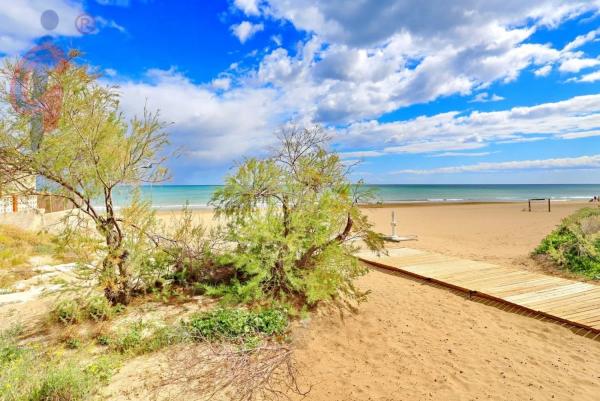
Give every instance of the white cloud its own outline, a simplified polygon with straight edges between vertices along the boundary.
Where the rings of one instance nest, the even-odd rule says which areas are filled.
[[[121,106],[128,116],[141,115],[146,102],[149,110],[160,110],[161,120],[174,123],[168,128],[174,146],[185,149],[184,162],[202,166],[229,165],[231,161],[263,149],[273,141],[272,134],[278,126],[289,119],[284,107],[280,107],[276,92],[270,89],[231,88],[222,93],[213,86],[224,87],[224,81],[211,85],[198,85],[193,83],[173,68],[167,70],[150,69],[143,81],[132,81],[110,82],[119,86],[119,91],[122,95]]]
[[[480,157],[487,156],[495,152],[443,152],[445,153],[440,153],[431,155],[430,157]]]
[[[489,162],[470,165],[453,166],[428,169],[406,169],[393,172],[393,174],[417,174],[421,175],[428,174],[450,174],[474,172],[487,172],[512,170],[549,169],[579,169],[600,168],[600,155],[592,155],[590,156],[584,156],[569,158],[560,158],[536,160],[509,161],[503,162]]]
[[[352,152],[342,152],[337,154],[343,159],[357,158],[374,157],[385,155],[385,153],[384,152],[376,151],[353,151],[355,152],[350,151]]]
[[[254,24],[248,21],[243,21],[239,24],[230,26],[232,33],[237,37],[242,44],[244,43],[258,32],[262,31],[264,29],[264,25],[262,23]]]
[[[600,29],[596,29],[591,31],[584,35],[577,36],[574,40],[567,44],[563,49],[563,51],[567,51],[569,52],[579,48],[585,44],[596,39],[596,38],[600,33]]]
[[[553,48],[550,44],[532,42],[532,35],[541,27],[553,28],[566,20],[598,8],[599,2],[546,0],[531,2],[512,0],[503,2],[476,0],[460,0],[449,5],[442,1],[423,2],[414,0],[385,1],[367,0],[351,3],[339,0],[324,2],[313,0],[265,0],[259,10],[264,18],[287,19],[298,29],[308,31],[310,39],[299,46],[297,55],[278,48],[265,56],[254,75],[260,84],[274,87],[294,105],[294,112],[326,124],[346,124],[379,116],[406,106],[433,101],[443,97],[455,95],[468,96],[497,82],[515,81],[523,71],[533,67],[537,76],[547,76],[555,63],[563,63],[565,68],[572,70],[591,62],[583,54]],[[473,101],[498,101],[499,97],[491,94],[485,98],[478,94]]]
[[[422,1],[416,0],[392,1],[368,0],[350,3],[344,0],[330,0],[325,2],[317,0],[268,0],[269,5],[267,13],[275,17],[291,21],[297,28],[314,32],[332,42],[361,47],[379,44],[400,33],[407,33],[417,41],[426,40],[435,45],[442,43],[493,42],[494,29],[505,26],[522,26],[533,20],[538,25],[555,26],[565,19],[596,9],[597,3],[593,1],[575,0],[568,2],[557,0],[522,1],[518,0],[495,1],[479,0],[457,0],[450,4],[443,0]]]
[[[592,67],[600,65],[600,60],[596,59],[586,58],[570,58],[561,62],[559,69],[559,71],[564,72],[569,72],[576,73],[583,69]]]
[[[438,151],[450,151],[482,148],[491,143],[509,143],[535,141],[551,138],[564,139],[572,139],[585,136],[595,136],[600,129],[600,94],[576,97],[560,102],[542,104],[529,107],[515,107],[504,111],[482,112],[476,111],[466,114],[451,112],[428,116],[423,116],[404,121],[385,123],[373,121],[355,123],[340,132],[337,137],[349,147],[368,146],[371,151],[381,151],[385,153],[428,153]]]
[[[259,7],[259,0],[234,0],[234,5],[239,9],[249,16],[255,16],[260,14]]]
[[[548,64],[534,71],[535,76],[542,77],[548,76],[552,69],[552,65]]]
[[[282,45],[283,41],[282,36],[280,35],[273,35],[272,34],[271,39],[275,44],[276,46],[280,47]]]
[[[79,15],[83,13],[81,5],[68,0],[21,0],[17,1],[4,2],[0,8],[0,53],[6,53],[10,55],[14,55],[23,51],[32,46],[35,39],[45,35],[58,36],[80,36],[81,34],[76,30],[74,22]],[[57,27],[50,31],[45,29],[41,23],[41,14],[47,10],[55,11],[59,19]]]
[[[579,78],[575,79],[576,82],[589,82],[589,83],[593,82],[600,81],[600,71],[597,71],[584,75]]]
[[[227,77],[222,77],[214,79],[211,83],[211,85],[214,89],[221,90],[227,90],[230,88],[231,84],[231,78]]]
[[[472,102],[483,102],[481,103],[490,102],[494,102],[504,100],[504,97],[494,94],[490,95],[490,94],[486,92],[482,92],[473,97],[473,99],[469,101]]]
[[[547,76],[554,66],[574,70],[577,63],[590,58],[578,50],[577,42],[568,49],[557,49],[547,43],[536,43],[535,31],[543,27],[551,29],[568,19],[597,9],[599,2],[547,0],[532,2],[517,0],[492,1],[470,0],[418,2],[414,0],[396,1],[363,0],[359,2],[302,0],[279,0],[249,1],[235,0],[233,4],[252,19],[231,27],[233,34],[243,43],[265,27],[256,21],[288,20],[299,29],[307,31],[307,38],[293,50],[280,48],[280,37],[271,38],[278,47],[267,52],[254,69],[249,70],[245,61],[232,64],[230,69],[206,84],[194,84],[174,70],[152,70],[144,81],[123,82],[124,106],[128,112],[139,111],[139,98],[147,98],[150,106],[160,108],[165,119],[176,122],[172,127],[174,142],[190,149],[187,155],[199,164],[224,165],[245,154],[250,154],[270,143],[275,127],[290,119],[307,123],[320,122],[333,129],[336,145],[346,160],[401,153],[428,154],[440,157],[485,155],[490,152],[476,151],[498,142],[520,142],[581,137],[600,130],[600,95],[578,97],[559,102],[492,112],[451,112],[385,124],[372,120],[400,108],[454,95],[467,96],[475,101],[496,101],[502,98],[492,92],[491,84],[514,81],[525,71],[534,71],[537,76]]]

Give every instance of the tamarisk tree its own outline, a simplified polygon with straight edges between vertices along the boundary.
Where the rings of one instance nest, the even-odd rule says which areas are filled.
[[[357,249],[355,241],[359,240],[371,250],[381,250],[383,243],[381,236],[372,231],[369,222],[357,205],[369,195],[360,185],[351,184],[347,178],[348,169],[336,154],[327,151],[328,137],[320,127],[305,129],[290,126],[281,130],[278,136],[278,146],[270,157],[263,159],[248,159],[242,163],[234,174],[226,178],[224,187],[216,191],[212,201],[218,215],[226,221],[225,238],[235,244],[235,250],[229,253],[227,262],[237,268],[237,274],[233,286],[227,287],[242,299],[259,299],[265,296],[310,305],[323,300],[340,300],[348,305],[364,296],[353,284],[353,280],[364,273],[365,269],[353,255]]]
[[[55,108],[57,119],[52,129],[45,132],[40,143],[32,147],[30,131],[30,117],[11,108],[9,92],[2,93],[2,108],[6,113],[0,121],[0,177],[16,186],[25,178],[35,176],[44,183],[44,189],[22,188],[22,192],[27,195],[49,194],[65,199],[73,206],[78,218],[90,222],[104,243],[99,276],[107,298],[114,303],[128,304],[131,290],[130,250],[131,238],[126,237],[128,232],[140,235],[134,231],[144,230],[151,215],[141,201],[117,215],[114,198],[116,189],[125,185],[130,192],[139,184],[162,181],[168,172],[162,166],[163,160],[162,151],[168,140],[156,113],[144,112],[143,116],[127,121],[119,108],[119,96],[114,88],[101,85],[85,66],[77,66],[69,62],[48,72],[49,85],[60,86],[62,95],[59,102],[46,106]],[[14,65],[7,65],[2,72],[7,77],[17,76]]]

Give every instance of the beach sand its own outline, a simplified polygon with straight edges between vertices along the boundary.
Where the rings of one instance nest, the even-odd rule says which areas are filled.
[[[541,270],[550,274],[556,274],[572,277],[568,273],[560,272],[532,260],[530,254],[545,236],[557,226],[562,219],[582,207],[589,206],[588,202],[552,202],[552,211],[548,213],[546,203],[536,203],[532,205],[532,212],[527,212],[527,202],[518,203],[409,203],[378,207],[364,207],[363,211],[367,214],[376,231],[386,234],[391,234],[391,212],[395,210],[398,235],[418,235],[418,240],[399,244],[389,243],[389,247],[411,247],[463,258],[500,264],[524,269]],[[195,219],[210,226],[214,224],[211,211],[207,209],[198,209],[193,211]],[[182,214],[177,211],[160,211],[157,216],[168,223]]]
[[[591,206],[586,202],[552,202],[550,214],[545,203],[536,203],[532,205],[532,212],[527,212],[527,202],[517,203],[441,204],[398,205],[394,207],[376,208],[366,208],[365,212],[374,224],[377,231],[389,234],[391,230],[391,210],[396,211],[397,229],[398,235],[418,235],[418,241],[405,242],[399,245],[390,244],[389,247],[402,246],[411,247],[463,258],[493,263],[568,277],[575,277],[566,272],[558,272],[555,268],[535,261],[530,257],[531,253],[550,232],[566,217],[582,207]]]
[[[458,294],[384,271],[374,270],[360,280],[361,288],[371,290],[368,301],[361,305],[359,313],[342,319],[334,315],[315,316],[305,329],[296,330],[297,357],[302,371],[301,383],[313,385],[307,400],[439,400],[443,401],[458,400],[598,400],[600,393],[600,342],[577,335],[565,327],[512,313],[468,299]]]
[[[561,325],[506,311],[499,307],[468,299],[463,295],[378,269],[373,269],[357,283],[363,289],[371,291],[367,301],[360,305],[358,314],[346,314],[343,319],[336,313],[320,311],[307,322],[299,323],[294,331],[295,354],[300,368],[300,385],[312,389],[305,399],[318,401],[389,400],[598,400],[600,396],[600,341],[584,337]],[[451,255],[530,269],[547,269],[530,260],[529,255],[542,238],[566,216],[585,204],[555,203],[551,213],[544,212],[544,205],[538,205],[532,213],[523,210],[527,204],[482,204],[406,205],[394,206],[398,222],[398,234],[417,234],[420,240],[402,245]],[[392,207],[365,209],[379,230],[388,234]],[[211,212],[201,210],[196,217],[209,221]],[[120,379],[131,384],[136,375]],[[169,213],[160,213],[169,220]]]

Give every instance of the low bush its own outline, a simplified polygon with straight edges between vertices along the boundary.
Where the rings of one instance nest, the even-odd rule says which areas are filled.
[[[73,401],[85,399],[92,389],[93,383],[92,377],[83,373],[80,369],[73,365],[70,365],[56,369],[49,369],[46,375],[41,377],[40,381],[31,391],[27,399],[31,401]]]
[[[585,208],[564,219],[555,230],[542,240],[541,244],[536,248],[535,253],[546,255],[560,266],[570,271],[595,279],[600,279],[600,208]]]
[[[194,315],[184,324],[193,339],[200,341],[206,340],[210,341],[219,340],[227,340],[251,338],[261,335],[274,335],[283,334],[288,325],[288,317],[286,312],[279,309],[270,308],[261,310],[256,312],[242,309],[225,308],[221,308],[212,311],[199,313]]]
[[[144,325],[140,322],[136,322],[118,331],[112,336],[110,337],[109,344],[112,349],[117,352],[122,353],[132,352],[142,346]]]
[[[156,351],[167,346],[181,342],[185,339],[185,334],[180,326],[159,326],[139,321],[122,328],[111,335],[104,336],[98,338],[98,342],[109,347],[114,351],[123,354],[139,355]]]
[[[112,316],[113,312],[112,307],[108,300],[103,296],[93,296],[87,301],[85,309],[86,315],[91,319],[95,321],[109,320]]]
[[[63,324],[73,324],[77,323],[81,320],[82,314],[81,306],[77,300],[70,299],[66,299],[60,301],[56,304],[52,313],[56,321]]]

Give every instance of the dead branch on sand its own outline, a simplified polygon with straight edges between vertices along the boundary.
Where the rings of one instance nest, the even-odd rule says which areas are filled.
[[[238,401],[268,400],[289,399],[290,394],[305,396],[310,390],[303,391],[298,384],[298,370],[293,358],[293,351],[290,347],[276,343],[269,343],[252,348],[248,348],[238,344],[216,343],[207,343],[200,346],[186,348],[168,355],[169,372],[165,374],[157,384],[157,388],[176,389],[187,395],[194,395],[195,399],[202,400],[224,399]]]

